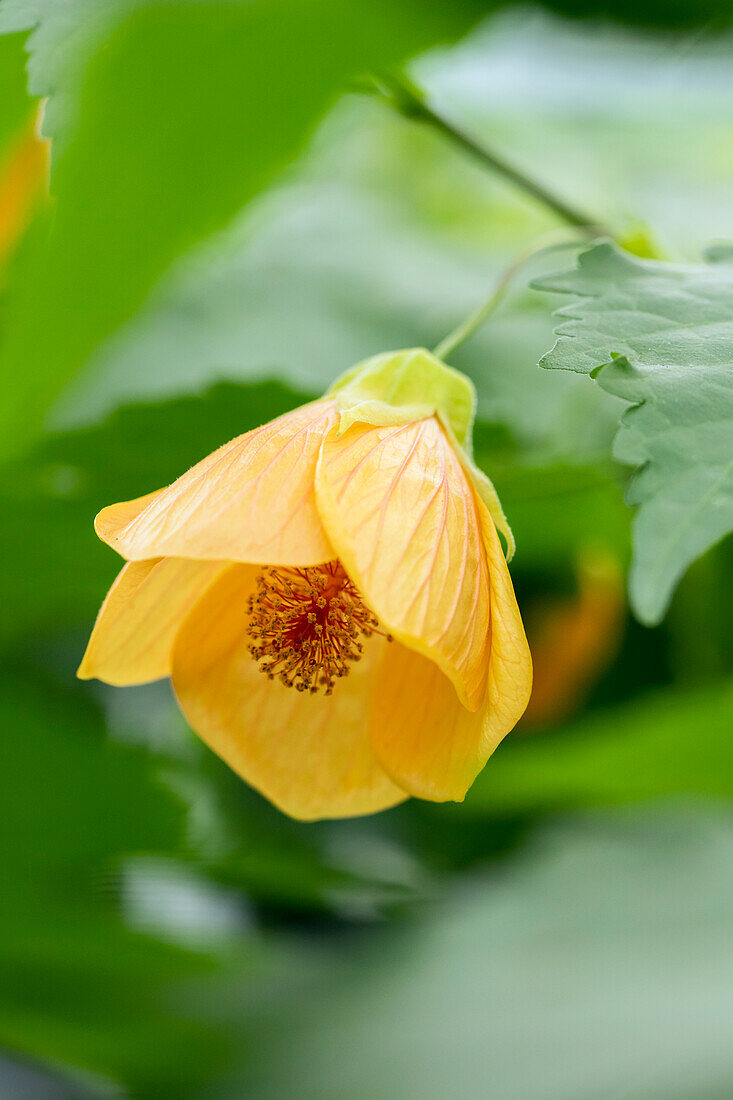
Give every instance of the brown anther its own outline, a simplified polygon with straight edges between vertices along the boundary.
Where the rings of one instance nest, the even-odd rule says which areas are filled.
[[[378,622],[338,560],[321,565],[303,568],[266,568],[256,577],[256,592],[248,599],[247,610],[250,618],[245,630],[253,641],[247,648],[266,676],[301,692],[332,694],[336,680],[348,675],[352,664],[361,658],[363,647],[361,640],[381,631]]]

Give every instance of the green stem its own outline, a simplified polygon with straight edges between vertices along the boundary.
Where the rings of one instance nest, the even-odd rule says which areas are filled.
[[[597,220],[566,202],[542,184],[485,146],[479,144],[443,117],[428,104],[424,92],[402,74],[389,74],[371,78],[368,90],[379,95],[406,117],[426,124],[462,148],[485,166],[503,177],[544,205],[571,226],[584,230],[590,236],[613,236]]]
[[[578,241],[565,239],[546,241],[541,245],[535,245],[518,256],[501,274],[489,298],[475,310],[437,345],[433,352],[438,359],[446,360],[456,348],[476,332],[494,312],[503,300],[514,278],[527,263],[542,254],[578,245]]]

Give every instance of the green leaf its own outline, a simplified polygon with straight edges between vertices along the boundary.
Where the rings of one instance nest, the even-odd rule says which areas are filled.
[[[82,66],[78,45],[65,51],[74,63],[52,68],[53,86],[72,100],[64,111],[65,135],[53,168],[54,223],[38,223],[18,264],[6,308],[6,327],[0,369],[7,380],[0,419],[3,452],[7,453],[30,437],[61,388],[83,365],[96,346],[138,309],[151,287],[174,259],[223,225],[277,176],[301,150],[319,118],[354,72],[390,64],[467,25],[471,7],[454,9],[409,0],[388,4],[384,0],[200,0],[182,4],[161,1],[140,6],[110,30],[105,19],[101,45]],[[84,33],[85,4],[69,13],[53,4],[32,13],[42,21],[32,39],[46,41],[48,15],[72,38]],[[44,86],[37,73],[35,87]]]
[[[26,41],[28,90],[30,94],[46,100],[43,122],[44,133],[62,144],[73,122],[74,106],[79,94],[80,66],[104,33],[124,11],[135,6],[140,0],[0,0],[0,35],[19,36],[19,32],[32,31]]]
[[[472,789],[465,804],[467,809],[510,812],[617,804],[675,795],[690,795],[729,799],[733,794],[733,747],[728,733],[733,705],[733,685],[729,683],[686,693],[670,690],[578,721],[566,730],[527,736],[516,735],[500,746]]]
[[[631,404],[622,416],[615,446],[616,458],[638,468],[629,485],[628,502],[639,506],[634,525],[634,555],[629,582],[632,605],[640,620],[651,625],[662,619],[675,586],[689,564],[733,529],[733,267],[724,262],[688,266],[639,260],[604,242],[582,254],[576,269],[540,279],[534,284],[538,288],[572,295],[574,300],[556,312],[563,320],[555,347],[541,361],[541,366],[591,374],[603,389]]]

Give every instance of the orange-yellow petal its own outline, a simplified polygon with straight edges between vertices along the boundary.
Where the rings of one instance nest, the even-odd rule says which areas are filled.
[[[166,488],[136,500],[113,505],[99,512],[95,524],[98,535],[129,561],[165,556],[275,564],[305,565],[316,564],[334,557],[316,508],[314,489],[315,468],[321,441],[336,419],[335,405],[330,399],[301,407],[222,446]]]
[[[532,687],[532,660],[508,567],[494,524],[486,507],[479,501],[479,508],[491,586],[491,651],[487,689],[487,715],[484,733],[491,752],[520,719],[528,704]]]
[[[417,422],[384,427],[356,423],[340,436],[334,429],[324,441],[316,475],[317,503],[327,534],[346,569],[386,629],[406,645],[431,658],[451,680],[462,702],[471,710],[478,709],[485,694],[489,651],[489,581],[475,498],[463,468],[437,420],[431,417]]]
[[[193,730],[243,778],[291,816],[306,820],[367,814],[402,802],[406,795],[389,780],[376,761],[367,733],[367,697],[376,687],[374,680],[385,639],[375,636],[367,643],[362,661],[355,663],[349,676],[337,683],[332,697],[298,692],[264,676],[247,650],[249,640],[245,632],[247,599],[254,588],[255,568],[237,564],[229,568],[198,603],[180,629],[174,646],[172,680],[181,707]]]
[[[379,760],[395,782],[417,797],[438,801],[462,799],[500,741],[513,728],[527,706],[531,689],[532,672],[531,659],[506,562],[492,520],[484,505],[478,507],[487,556],[491,589],[491,646],[486,694],[478,711],[471,712],[461,705],[451,684],[436,666],[420,654],[397,645],[386,653],[371,711],[370,735]]]
[[[394,781],[415,797],[435,801],[461,800],[488,758],[493,747],[488,745],[484,732],[486,713],[485,704],[472,713],[462,705],[451,682],[430,659],[396,642],[385,655],[370,713],[370,736],[379,761]]]
[[[174,639],[180,624],[201,595],[220,573],[228,567],[225,563],[166,558],[127,563],[111,587],[101,608],[77,675],[82,679],[95,678],[120,686],[153,681],[170,675],[170,657]]]

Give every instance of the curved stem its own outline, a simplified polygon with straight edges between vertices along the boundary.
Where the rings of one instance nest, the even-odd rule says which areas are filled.
[[[489,298],[476,309],[435,347],[433,353],[438,358],[444,360],[460,345],[476,332],[493,313],[503,300],[513,280],[518,273],[529,261],[545,253],[578,245],[579,241],[566,239],[557,240],[557,234],[552,234],[553,240],[548,241],[546,237],[544,244],[534,246],[517,256],[501,274]]]
[[[598,221],[565,201],[539,182],[484,145],[479,144],[433,109],[428,103],[424,93],[403,74],[388,74],[371,78],[369,90],[379,95],[406,117],[426,124],[449,139],[493,171],[502,176],[551,210],[569,225],[583,230],[592,236],[613,236]]]

